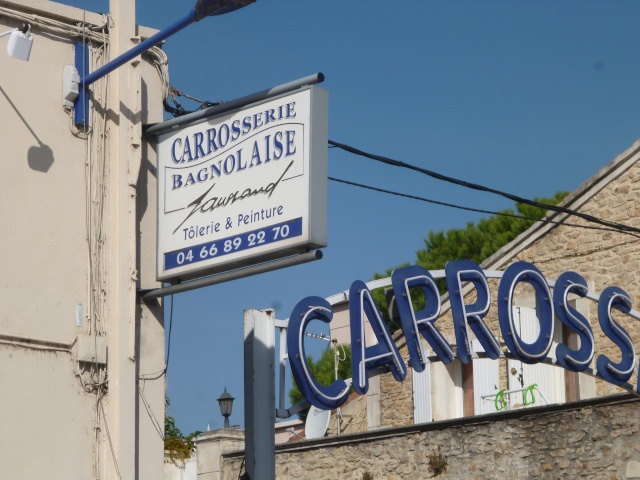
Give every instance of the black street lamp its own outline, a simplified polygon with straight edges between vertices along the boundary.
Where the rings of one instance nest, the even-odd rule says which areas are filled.
[[[218,400],[221,413],[225,419],[224,424],[224,428],[230,428],[229,419],[230,414],[231,416],[233,401],[236,399],[230,395],[227,391],[225,386],[223,394],[217,399]]]

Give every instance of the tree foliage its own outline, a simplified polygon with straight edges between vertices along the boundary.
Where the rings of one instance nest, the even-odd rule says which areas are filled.
[[[320,359],[316,361],[311,357],[307,357],[307,364],[310,372],[319,384],[327,387],[335,381],[335,355],[333,347],[329,347],[323,353]],[[351,378],[351,349],[350,345],[343,345],[337,345],[337,353],[340,360],[338,364],[338,377],[344,379]],[[289,391],[289,398],[293,405],[305,399],[298,387],[293,380],[293,385]],[[299,414],[300,418],[304,420],[307,414],[307,410]]]
[[[479,264],[513,240],[546,214],[547,210],[522,203],[516,203],[516,212],[511,209],[503,210],[499,213],[518,216],[495,215],[482,219],[477,223],[469,222],[465,228],[456,228],[445,231],[430,231],[424,240],[425,248],[417,251],[415,264],[422,266],[429,270],[436,270],[443,269],[448,261],[457,260],[472,260]],[[399,327],[389,317],[384,291],[379,289],[371,293],[374,299],[392,332]],[[563,191],[549,198],[535,198],[536,202],[556,205],[569,194]],[[415,309],[420,309],[425,304],[422,295],[418,293],[414,300]],[[446,282],[442,279],[437,282],[441,293],[446,292]],[[394,268],[389,268],[385,275],[377,274],[373,277],[377,279],[390,276]]]
[[[168,452],[172,461],[179,460],[184,461],[190,457],[195,448],[194,439],[203,432],[199,431],[196,431],[186,436],[182,434],[179,428],[175,424],[175,419],[165,411],[165,422],[164,445],[164,450]],[[170,403],[169,397],[165,397],[165,408],[169,407]]]
[[[526,204],[516,203],[516,212],[510,209],[501,211],[501,213],[527,218],[519,218],[501,215],[494,215],[488,218],[482,219],[477,223],[469,222],[465,229],[455,228],[447,231],[429,232],[424,241],[426,249],[417,250],[417,264],[430,270],[444,268],[447,261],[465,259],[471,260],[480,263],[518,236],[546,214],[546,210]],[[536,198],[536,202],[557,205],[569,192],[559,192],[550,198]]]

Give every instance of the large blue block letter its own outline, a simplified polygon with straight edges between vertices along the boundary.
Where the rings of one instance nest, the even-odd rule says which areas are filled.
[[[413,368],[418,372],[422,372],[425,368],[426,360],[419,333],[423,336],[443,363],[448,364],[454,360],[454,353],[450,345],[434,324],[439,317],[441,305],[439,292],[431,273],[426,269],[420,266],[410,266],[397,269],[392,273],[392,282],[396,305],[401,322]],[[412,302],[411,293],[411,288],[418,289],[425,295],[425,307],[416,312]]]
[[[339,407],[346,402],[349,392],[349,388],[344,380],[338,379],[329,386],[322,386],[313,378],[306,362],[304,343],[305,331],[308,323],[314,320],[319,320],[325,323],[330,323],[333,313],[331,306],[324,298],[311,296],[303,299],[295,306],[289,320],[287,335],[287,347],[289,359],[294,379],[305,399],[315,406],[325,410],[331,410]]]
[[[635,366],[635,349],[630,336],[618,323],[613,320],[611,312],[616,309],[624,313],[630,313],[632,302],[626,292],[618,287],[607,287],[601,294],[598,303],[598,318],[601,328],[607,337],[621,349],[621,359],[619,363],[614,363],[604,354],[600,354],[596,359],[597,374],[609,382],[616,384],[621,384],[629,381]]]
[[[556,359],[561,366],[568,370],[576,372],[585,370],[592,361],[594,354],[594,339],[592,330],[588,320],[569,304],[569,294],[575,294],[581,297],[586,297],[588,290],[587,283],[583,277],[574,272],[566,272],[561,274],[555,284],[553,298],[556,314],[563,324],[578,335],[580,347],[576,350],[571,349],[563,343],[558,344],[556,348]]]
[[[540,270],[530,263],[521,261],[510,265],[505,271],[499,285],[498,292],[498,313],[501,330],[507,346],[516,359],[528,364],[536,364],[543,360],[547,355],[551,347],[553,339],[553,329],[554,309],[548,284]],[[527,282],[534,288],[538,305],[539,335],[533,343],[528,343],[523,340],[517,330],[513,312],[513,302],[516,285],[521,282]]]
[[[352,370],[353,388],[360,394],[366,394],[368,390],[368,371],[383,367],[389,370],[397,381],[402,381],[406,376],[406,366],[385,323],[372,298],[369,290],[364,282],[357,280],[351,286],[349,296],[350,323],[352,351]],[[378,341],[376,345],[367,347],[365,335],[365,318],[369,319],[370,324]]]
[[[469,335],[469,326],[489,357],[495,360],[500,356],[500,347],[497,340],[482,320],[489,311],[491,301],[488,284],[484,273],[476,263],[470,260],[449,261],[445,267],[445,271],[450,300],[455,332],[458,356],[462,363],[467,364],[471,361],[472,352]],[[462,284],[467,281],[474,286],[476,294],[476,301],[472,304],[467,305],[464,301]]]

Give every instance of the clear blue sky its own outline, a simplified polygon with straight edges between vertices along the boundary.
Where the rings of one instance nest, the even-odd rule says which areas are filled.
[[[318,72],[325,73],[330,106],[329,139],[525,197],[548,196],[560,190],[573,190],[640,136],[640,2],[628,1],[486,1],[370,0],[366,1],[259,0],[254,5],[228,15],[205,19],[166,41],[172,86],[193,96],[213,101],[234,99]],[[183,433],[223,426],[216,400],[225,387],[237,398],[230,423],[243,425],[243,310],[275,308],[277,319],[287,318],[296,302],[309,295],[328,296],[348,288],[354,279],[370,280],[374,273],[413,260],[428,231],[461,227],[480,218],[478,214],[436,206],[329,182],[329,244],[321,261],[175,296],[168,384],[172,413]],[[328,175],[442,201],[491,210],[511,208],[513,203],[495,195],[478,193],[331,149]],[[187,14],[195,1],[137,0],[137,23],[161,29]],[[95,11],[108,12],[108,1],[64,0],[69,4]]]

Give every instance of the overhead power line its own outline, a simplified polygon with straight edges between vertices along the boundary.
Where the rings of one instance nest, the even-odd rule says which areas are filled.
[[[522,197],[499,190],[441,174],[434,171],[383,156],[366,152],[351,146],[328,139],[328,144],[345,151],[389,165],[413,170],[433,178],[471,189],[495,194],[516,202],[581,218],[589,222],[604,226],[605,228],[581,226],[576,224],[546,220],[535,220],[555,224],[561,224],[584,228],[593,228],[602,230],[619,231],[630,234],[635,237],[640,233],[640,228],[630,226],[601,219],[597,217],[568,208],[540,202]],[[165,110],[177,117],[191,112],[186,111],[177,101],[176,96],[182,96],[201,103],[200,109],[219,104],[221,102],[211,102],[195,98],[175,89],[169,85],[169,95],[176,105],[175,109],[165,102]],[[442,202],[404,195],[394,192],[386,191],[385,193],[400,195],[449,207],[497,215],[507,215],[500,212],[495,212],[459,206]],[[344,181],[342,182],[365,188],[375,189],[375,188]],[[514,217],[533,220],[535,219],[514,215]],[[331,179],[340,182],[338,179]]]
[[[378,192],[402,197],[457,209],[500,216],[515,218],[548,224],[562,225],[588,229],[621,232],[617,229],[603,226],[582,225],[570,223],[562,221],[556,221],[548,219],[531,217],[510,213],[503,211],[494,211],[474,208],[443,202],[409,194],[389,190],[362,184],[332,177],[327,178],[332,181],[349,185]],[[637,235],[631,232],[622,232],[634,237],[640,239],[640,235]]]
[[[332,140],[328,140],[329,145],[339,148],[345,151],[389,165],[409,169],[426,175],[436,179],[444,181],[475,190],[491,193],[501,196],[516,202],[526,204],[548,210],[564,213],[581,218],[587,221],[608,227],[619,231],[628,232],[640,233],[640,229],[619,223],[606,221],[597,217],[564,207],[539,202],[522,197],[489,187],[465,181],[441,174],[436,172],[403,162],[379,155],[366,152],[342,143],[336,142]]]

